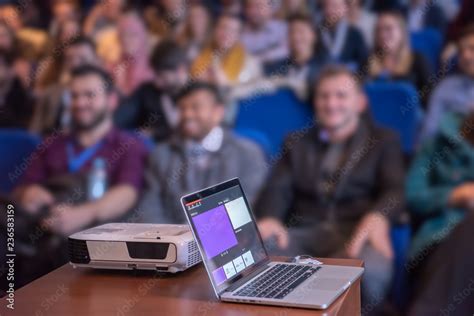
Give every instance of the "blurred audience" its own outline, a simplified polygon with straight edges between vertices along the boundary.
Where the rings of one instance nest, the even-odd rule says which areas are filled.
[[[423,132],[421,136],[422,140],[433,137],[438,131],[442,117],[449,112],[468,113],[474,109],[474,24],[465,28],[458,41],[459,58],[459,73],[448,76],[441,81],[434,90],[430,98],[427,115],[425,119],[425,124]]]
[[[244,3],[245,20],[246,22],[243,29],[242,41],[247,51],[257,57],[262,63],[275,61],[284,58],[288,57],[287,36],[287,27],[285,22],[273,18],[274,7],[272,1],[268,0],[245,0]]]
[[[70,109],[71,97],[69,89],[69,83],[72,70],[83,65],[99,65],[100,62],[96,53],[96,46],[89,38],[80,36],[70,41],[64,49],[64,56],[61,67],[63,75],[61,80],[57,81],[46,87],[44,91],[38,99],[37,103],[34,108],[34,114],[30,126],[30,130],[35,133],[46,135],[56,130],[67,130],[71,124],[71,116]]]
[[[314,83],[321,67],[325,63],[324,56],[316,57],[315,50],[318,40],[318,36],[313,27],[311,16],[303,15],[295,15],[288,18],[289,31],[288,35],[289,49],[290,52],[289,57],[279,61],[267,64],[265,68],[265,72],[266,76],[274,79],[273,82],[277,87],[290,87],[301,99],[305,100],[309,94],[308,88]]]
[[[120,93],[126,96],[131,94],[143,83],[153,78],[153,73],[149,65],[149,58],[151,50],[153,46],[148,35],[148,31],[138,11],[127,11],[118,19],[117,27],[120,49],[120,56],[118,62],[113,64],[111,69],[115,83]]]
[[[318,257],[345,256],[363,258],[366,269],[363,276],[362,291],[365,304],[371,302],[374,312],[388,293],[392,272],[393,253],[389,232],[390,222],[403,208],[403,191],[404,171],[400,144],[397,138],[391,131],[375,126],[371,120],[361,115],[367,108],[367,99],[358,80],[345,66],[330,66],[322,71],[315,86],[314,107],[318,123],[306,133],[297,132],[286,139],[283,156],[276,164],[257,205],[257,213],[260,219],[258,225],[263,239],[268,241],[268,252],[289,255],[307,254]]]
[[[426,0],[409,0],[407,16],[408,24],[408,28],[411,32],[415,32],[420,31],[427,28],[432,28],[437,30],[442,33],[444,33],[447,26],[447,19],[443,11],[436,1]]]
[[[20,42],[16,36],[16,34],[4,21],[0,20],[0,49],[10,53],[14,59],[13,62],[13,69],[15,73],[21,81],[24,86],[28,88],[31,84],[32,61],[39,57],[29,53],[30,47],[26,46],[23,42]]]
[[[44,51],[48,38],[47,32],[43,31],[43,30],[25,25],[24,21],[24,17],[18,9],[16,5],[9,2],[8,4],[0,5],[0,21],[7,24],[13,31],[21,46],[28,49],[27,53],[31,57],[36,57],[41,55]]]
[[[368,52],[362,33],[355,27],[350,24],[348,20],[348,11],[349,9],[347,0],[322,0],[322,12],[323,14],[321,23],[319,27],[321,32],[320,53],[327,57],[334,62],[340,62],[348,64],[354,70],[358,69],[367,60]]]
[[[57,0],[53,2],[51,10],[52,12],[52,16],[49,25],[49,30],[48,32],[51,37],[56,37],[61,28],[63,24],[70,20],[76,21],[80,19],[80,14],[79,7],[77,1],[73,0]]]
[[[15,221],[18,233],[19,286],[66,262],[65,237],[70,233],[104,222],[127,220],[135,204],[141,222],[184,223],[179,196],[233,177],[240,177],[259,218],[259,226],[270,253],[290,255],[341,256],[365,259],[362,314],[382,314],[382,304],[386,308],[396,249],[395,267],[400,271],[403,247],[395,237],[393,250],[389,234],[390,224],[406,218],[402,183],[404,179],[403,162],[410,164],[410,157],[416,157],[405,185],[414,237],[406,267],[411,274],[410,285],[415,285],[410,315],[446,314],[450,299],[466,287],[465,280],[474,278],[469,246],[472,239],[472,178],[474,107],[474,48],[473,1],[389,0],[385,1],[343,0],[199,0],[88,1],[58,0],[48,1],[3,1],[0,5],[0,129],[27,129],[44,137],[37,150],[16,165],[27,167],[19,186],[7,200],[14,199],[19,213]],[[280,153],[267,164],[260,147],[231,133],[235,125],[242,128],[243,109],[280,95],[280,89],[289,89],[305,103],[313,104],[315,116],[311,126],[289,135]],[[416,87],[419,98],[412,98],[408,107],[421,102],[422,131],[408,131],[408,120],[396,118],[398,113],[374,110],[385,105],[384,100],[371,105],[375,120],[371,120],[363,87],[369,81],[400,82]],[[300,124],[296,113],[307,109],[295,109],[295,116],[269,113],[252,122],[264,122],[253,135],[265,149],[278,147],[280,128]],[[378,125],[397,127],[405,143],[407,137],[421,138],[419,151],[403,161],[397,137]],[[440,33],[443,43],[440,68],[434,70],[429,62],[438,50],[434,32]],[[451,314],[472,314],[472,300],[463,300]],[[140,194],[145,174],[148,186],[142,200]],[[414,32],[423,39],[410,44]],[[144,144],[155,149],[149,158]]]
[[[187,13],[187,0],[153,0],[151,5],[147,7],[144,13],[144,17],[149,27],[150,31],[161,39],[166,38],[164,37],[174,38],[179,34],[184,26],[185,21],[185,17]]]
[[[0,49],[0,128],[14,127],[15,128],[27,128],[31,118],[32,106],[32,96],[25,88],[22,83],[15,74],[13,67],[14,59],[12,52]]]
[[[180,202],[180,197],[187,193],[236,177],[240,178],[250,202],[254,202],[265,177],[267,169],[264,156],[261,150],[256,144],[238,137],[225,128],[221,127],[225,111],[222,98],[216,86],[208,83],[197,82],[189,84],[178,94],[176,98],[180,116],[180,123],[176,134],[168,141],[158,145],[150,156],[146,173],[147,189],[139,207],[144,222],[163,223],[186,223]]]
[[[446,44],[444,48],[443,52],[441,56],[442,61],[446,63],[456,56],[457,52],[457,46],[456,44],[462,34],[464,29],[469,25],[474,23],[474,15],[470,12],[474,12],[474,2],[470,0],[463,0],[461,7],[456,17],[450,24],[448,28],[447,35],[445,38]]]
[[[402,14],[395,11],[381,13],[376,24],[375,33],[374,49],[368,60],[366,68],[370,79],[381,80],[396,80],[412,83],[417,89],[425,104],[430,88],[430,77],[433,73],[431,67],[426,59],[423,55],[412,51],[409,40],[409,35]]]
[[[88,227],[124,217],[137,201],[141,189],[146,150],[139,140],[115,128],[112,118],[118,99],[109,75],[99,68],[87,65],[76,69],[72,72],[70,81],[72,126],[71,134],[56,133],[45,139],[43,144],[38,147],[35,157],[28,166],[19,185],[13,194],[15,202],[22,216],[35,223],[31,228],[25,231],[18,230],[18,234],[25,234],[35,251],[26,255],[22,260],[26,267],[19,274],[24,278],[29,277],[34,278],[67,262],[66,236]],[[27,261],[35,260],[35,269],[27,268]],[[30,234],[37,234],[38,228],[41,234],[32,239]],[[127,148],[122,155],[120,148]]]
[[[108,64],[112,64],[117,62],[121,53],[119,46],[118,32],[117,27],[118,22],[126,5],[127,0],[108,0],[106,1],[98,1],[87,16],[83,24],[83,31],[86,36],[90,36],[96,42],[98,55]]]
[[[202,5],[196,4],[189,7],[183,30],[179,35],[177,40],[186,50],[186,56],[189,61],[193,61],[202,50],[209,39],[209,34],[212,33],[212,22],[210,14],[207,8]]]
[[[242,29],[242,23],[238,17],[230,15],[221,15],[217,21],[212,40],[197,57],[191,65],[190,74],[193,79],[211,82],[221,87],[229,87],[233,85],[250,82],[260,77],[262,72],[260,62],[247,52],[240,41],[240,37]]]
[[[282,2],[280,7],[276,14],[277,17],[283,20],[286,20],[292,16],[297,15],[310,15],[311,11],[308,0],[284,0],[280,1]]]
[[[116,124],[120,127],[126,129],[139,129],[143,134],[148,136],[157,141],[162,141],[169,137],[178,123],[178,112],[173,99],[177,92],[185,85],[188,80],[188,69],[184,50],[178,45],[171,41],[164,41],[156,46],[152,54],[150,63],[154,73],[154,78],[150,81],[144,83],[130,96],[124,99],[115,116]]]
[[[209,8],[214,18],[224,14],[236,15],[242,17],[243,11],[243,2],[245,1],[239,0],[208,0],[204,1]]]
[[[349,23],[358,29],[362,34],[364,38],[366,44],[369,48],[373,48],[375,24],[377,20],[377,16],[372,12],[363,6],[363,0],[352,0],[347,2],[348,6],[348,19]]]
[[[80,35],[80,26],[78,21],[69,20],[61,24],[55,37],[51,38],[48,43],[48,47],[45,54],[39,63],[34,74],[34,83],[35,93],[41,95],[49,86],[66,81],[67,79],[67,69],[63,69],[64,61],[64,54],[65,48],[69,46],[71,42]]]
[[[470,299],[456,299],[452,296],[471,286],[474,279],[474,264],[471,248],[474,241],[473,227],[474,223],[473,209],[474,205],[474,117],[472,113],[466,116],[456,113],[451,113],[443,116],[437,136],[426,140],[412,165],[406,181],[406,195],[408,204],[419,227],[416,232],[410,249],[408,267],[413,275],[415,288],[415,299],[409,315],[429,315],[440,314],[444,310],[449,311],[455,302],[455,315],[469,315],[474,309],[474,301]]]

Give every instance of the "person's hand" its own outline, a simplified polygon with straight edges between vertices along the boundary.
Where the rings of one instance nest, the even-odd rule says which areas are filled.
[[[474,182],[470,182],[459,185],[451,192],[449,199],[449,203],[451,206],[472,209],[474,209]]]
[[[65,204],[59,204],[52,207],[50,215],[45,219],[44,219],[42,224],[50,231],[60,235],[67,236],[80,230],[93,222],[95,218],[94,214],[91,210],[86,207],[76,206],[72,206]]]
[[[370,213],[363,217],[363,218],[357,227],[351,239],[346,248],[347,254],[351,257],[355,258],[359,256],[362,249],[366,242],[369,242],[373,248],[387,258],[393,258],[393,251],[389,235],[390,225],[389,221],[382,215],[378,213]]]
[[[19,201],[22,206],[28,213],[33,214],[37,214],[42,207],[54,204],[54,198],[52,194],[46,189],[39,185],[32,185],[25,188],[21,194],[20,201]]]
[[[286,249],[288,247],[289,239],[287,230],[279,220],[274,218],[269,217],[263,219],[258,222],[258,228],[262,237],[262,239],[266,240],[272,237],[276,237],[278,247],[282,249]]]

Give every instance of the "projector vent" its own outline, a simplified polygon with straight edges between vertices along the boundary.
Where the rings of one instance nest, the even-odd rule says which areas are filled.
[[[70,261],[73,263],[84,264],[88,264],[90,261],[89,253],[87,247],[86,241],[68,238],[68,250]]]
[[[196,252],[192,254],[189,254],[187,264],[188,267],[190,267],[200,262],[201,260],[201,258],[199,252]]]
[[[192,241],[188,243],[188,253],[190,254],[198,251],[197,245],[195,241],[196,240],[192,240]]]
[[[200,262],[201,262],[201,257],[199,252],[197,246],[196,242],[194,240],[188,243],[188,252],[187,267],[190,267]]]

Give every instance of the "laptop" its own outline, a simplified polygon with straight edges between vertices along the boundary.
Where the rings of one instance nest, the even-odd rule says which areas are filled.
[[[362,275],[364,268],[354,267],[278,262],[271,261],[264,246],[248,202],[239,180],[235,178],[182,197],[180,201],[200,251],[208,275],[217,298],[222,301],[319,309],[325,309],[334,301]]]

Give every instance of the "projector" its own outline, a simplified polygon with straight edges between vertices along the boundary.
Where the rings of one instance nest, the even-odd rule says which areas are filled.
[[[135,269],[146,270],[155,270],[172,273],[183,271],[201,262],[199,250],[188,225],[155,224],[123,223],[110,223],[81,231],[68,237],[68,248],[70,263],[75,267],[88,267],[104,269],[120,269],[131,270]]]

